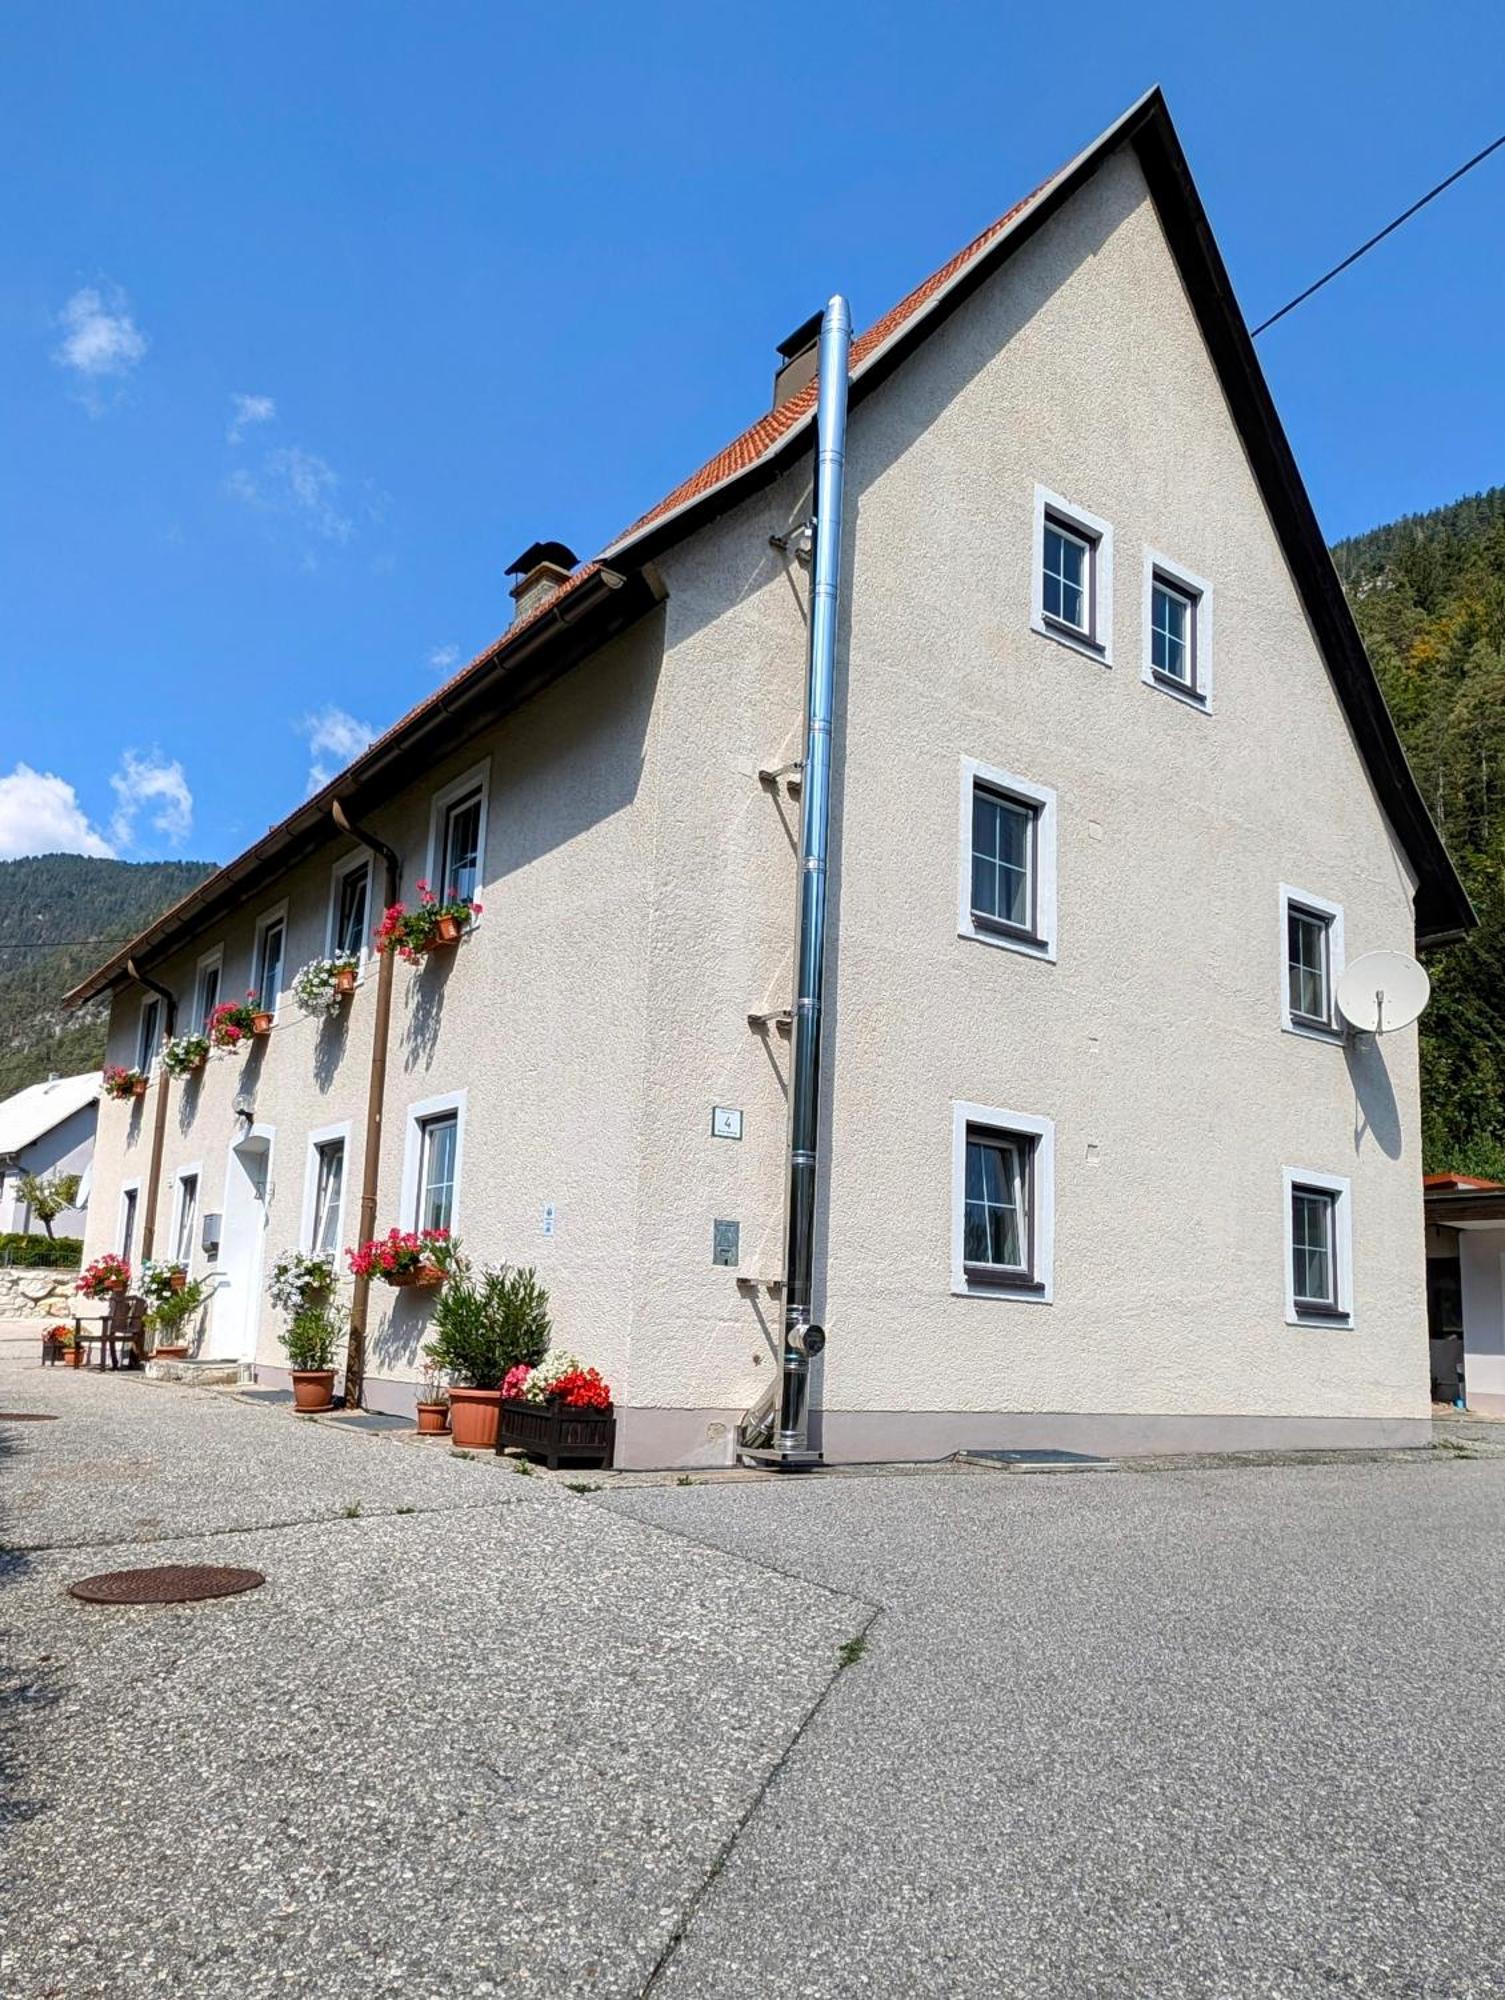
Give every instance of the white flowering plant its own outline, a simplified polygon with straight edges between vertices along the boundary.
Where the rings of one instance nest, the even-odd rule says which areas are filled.
[[[287,1249],[278,1255],[272,1265],[268,1285],[268,1294],[274,1306],[291,1318],[307,1308],[324,1302],[333,1288],[335,1277],[333,1256],[326,1254]]]
[[[140,1268],[138,1276],[138,1290],[151,1309],[159,1307],[175,1294],[183,1291],[187,1278],[187,1266],[180,1261],[166,1260],[146,1260]]]
[[[582,1370],[583,1364],[578,1357],[568,1352],[556,1351],[549,1353],[537,1366],[532,1368],[520,1393],[527,1400],[539,1403],[547,1401],[554,1389],[555,1384],[563,1377]]]
[[[329,1017],[337,1012],[343,1000],[353,989],[358,968],[358,958],[349,954],[331,958],[315,959],[304,965],[293,980],[291,990],[295,1001],[302,1011],[313,1016]]]
[[[203,1067],[211,1050],[207,1034],[197,1033],[168,1038],[162,1046],[161,1059],[163,1066],[172,1077],[183,1079]]]

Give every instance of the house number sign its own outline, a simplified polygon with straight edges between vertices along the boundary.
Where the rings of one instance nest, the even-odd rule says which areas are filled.
[[[741,1108],[718,1106],[713,1108],[712,1119],[712,1137],[740,1141],[743,1135],[743,1113]]]

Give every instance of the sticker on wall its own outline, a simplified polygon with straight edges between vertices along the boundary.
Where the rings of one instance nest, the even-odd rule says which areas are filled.
[[[556,1204],[551,1201],[543,1205],[541,1217],[541,1232],[544,1237],[551,1238],[556,1234],[558,1220]]]
[[[740,1141],[743,1135],[743,1113],[741,1108],[718,1106],[713,1108],[712,1119],[712,1137]]]

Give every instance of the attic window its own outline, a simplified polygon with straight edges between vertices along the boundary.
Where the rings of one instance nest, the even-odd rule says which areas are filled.
[[[1039,486],[1035,491],[1035,520],[1031,626],[1033,631],[1096,657],[1102,664],[1109,664],[1112,621],[1112,532],[1108,523]]]

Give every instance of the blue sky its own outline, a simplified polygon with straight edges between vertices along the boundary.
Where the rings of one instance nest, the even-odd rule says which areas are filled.
[[[860,328],[1158,81],[1164,86],[1246,312],[1259,320],[1505,126],[1498,5],[1259,4],[892,5],[852,0],[810,8],[457,4],[82,4],[9,0],[0,25],[0,241],[0,856],[46,848],[229,858],[355,749],[497,634],[509,616],[504,565],[538,535],[591,553],[765,406],[775,344],[834,288],[847,291]],[[1502,480],[1505,154],[1499,155],[1259,344],[1323,525],[1335,536]]]

